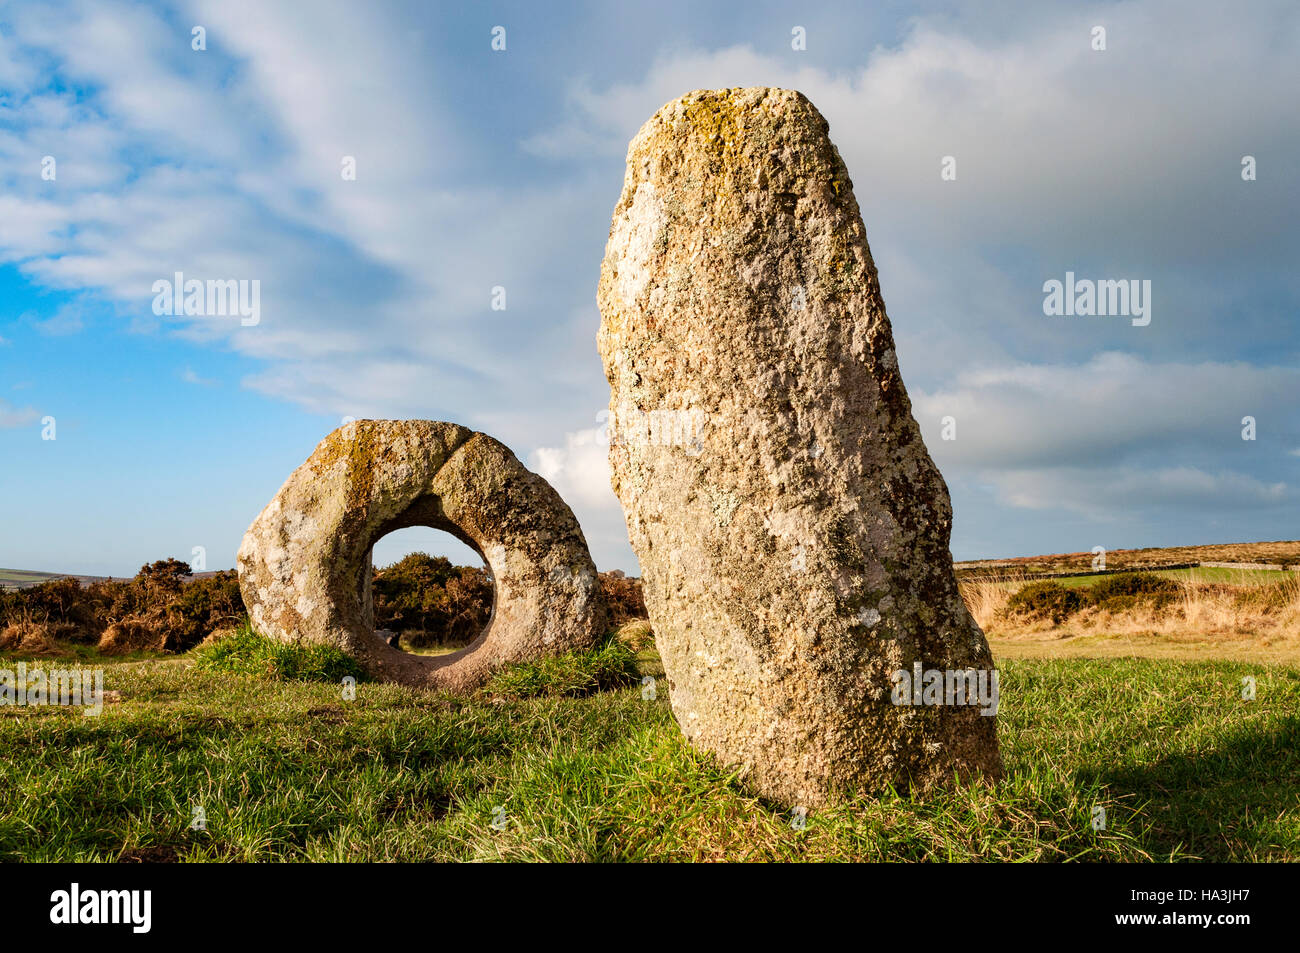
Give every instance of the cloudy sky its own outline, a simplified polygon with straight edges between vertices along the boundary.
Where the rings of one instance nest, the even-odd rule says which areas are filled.
[[[801,89],[825,114],[854,181],[918,421],[954,495],[956,558],[1299,537],[1300,487],[1300,7],[1291,2],[732,4],[659,0],[631,11],[610,3],[61,3],[0,1],[0,567],[129,574],[145,561],[204,548],[208,568],[231,567],[242,533],[287,476],[343,417],[420,417],[455,421],[493,434],[554,483],[579,516],[599,567],[636,570],[596,434],[609,395],[595,347],[597,276],[630,136],[664,102],[697,88],[767,85]],[[153,284],[174,275],[260,281],[260,319],[155,315]],[[1044,315],[1044,283],[1069,271],[1079,278],[1151,281],[1150,318]],[[391,536],[376,553],[381,563],[418,547],[467,556],[448,536],[419,530]],[[942,418],[955,418],[957,439],[943,440]],[[1255,440],[1242,440],[1244,416],[1255,418]],[[505,288],[505,310],[493,310],[493,288]]]

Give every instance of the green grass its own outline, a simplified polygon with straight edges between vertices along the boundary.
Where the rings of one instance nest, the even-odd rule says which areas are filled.
[[[0,569],[0,588],[26,586],[50,580],[57,577],[53,574],[43,572],[5,569]]]
[[[1150,574],[1170,579],[1202,583],[1223,583],[1237,585],[1262,585],[1280,582],[1298,576],[1295,572],[1279,570],[1249,570],[1203,567],[1186,569],[1149,571]],[[1107,574],[1059,577],[1053,580],[1068,588],[1091,587],[1102,579],[1111,578],[1116,574]]]
[[[203,671],[280,679],[337,683],[349,676],[360,682],[366,679],[365,672],[356,661],[339,649],[322,645],[281,644],[260,636],[246,622],[234,634],[213,643],[199,646],[192,654],[195,666]]]
[[[793,829],[787,810],[753,796],[736,779],[685,743],[670,714],[662,681],[655,699],[644,700],[640,685],[594,693],[555,673],[500,676],[492,689],[463,700],[369,682],[345,701],[338,685],[271,676],[260,662],[239,675],[182,659],[106,664],[106,688],[122,693],[97,719],[64,708],[0,709],[0,860],[78,861],[132,858],[201,860],[1169,860],[1300,860],[1300,671],[1290,667],[1132,660],[1020,660],[1002,664],[1000,736],[1008,777],[995,787],[971,786],[912,800],[891,793],[808,815],[806,830]],[[1257,679],[1256,701],[1240,699],[1243,675]],[[191,830],[193,809],[203,806],[207,830]],[[1106,810],[1107,829],[1092,830],[1093,808]],[[592,675],[594,661],[571,668]]]
[[[579,697],[606,690],[624,687],[638,682],[641,676],[636,653],[621,642],[610,638],[603,646],[590,651],[566,653],[511,667],[494,675],[486,689],[491,694],[519,698],[531,698],[546,695],[565,695]]]

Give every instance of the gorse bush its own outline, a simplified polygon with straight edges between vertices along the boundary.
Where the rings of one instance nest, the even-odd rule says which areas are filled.
[[[1081,590],[1067,588],[1059,583],[1050,580],[1031,583],[1020,589],[1009,598],[1006,605],[1006,613],[1034,619],[1051,619],[1054,624],[1060,624],[1070,615],[1080,610],[1085,605],[1085,598]]]
[[[487,572],[481,568],[455,566],[446,558],[414,553],[374,573],[372,588],[376,627],[404,634],[406,643],[417,649],[437,645],[460,645],[472,641],[488,623],[493,605],[493,587]],[[599,580],[609,609],[611,624],[617,627],[631,620],[647,618],[640,580],[617,571],[599,573]]]
[[[1005,613],[1027,619],[1050,619],[1058,625],[1074,614],[1091,607],[1114,613],[1128,611],[1140,606],[1159,609],[1172,604],[1183,590],[1177,582],[1151,573],[1136,572],[1106,576],[1087,587],[1069,588],[1053,580],[1030,583],[1017,591],[1007,600]]]
[[[622,571],[599,572],[599,578],[609,611],[611,624],[617,627],[631,620],[648,618],[640,579],[626,576]]]
[[[134,579],[98,581],[84,586],[74,578],[60,578],[0,595],[0,629],[19,624],[39,627],[44,638],[83,644],[101,643],[106,651],[123,650],[186,651],[215,629],[235,623],[245,614],[236,575],[232,570],[190,579],[190,566],[173,558],[144,565]]]
[[[375,573],[372,584],[375,624],[379,628],[407,634],[407,641],[414,647],[468,643],[481,632],[490,617],[493,603],[493,587],[486,571],[481,568],[454,566],[446,557],[433,557],[423,553],[414,553]]]
[[[1087,588],[1092,600],[1099,603],[1118,596],[1135,596],[1155,594],[1172,594],[1180,591],[1180,585],[1174,580],[1146,572],[1134,572],[1105,576]]]
[[[8,632],[0,648],[7,651],[20,644],[54,650],[55,644],[95,645],[105,654],[188,651],[214,631],[238,624],[246,616],[235,571],[223,571],[192,578],[190,566],[174,557],[146,564],[133,579],[99,581],[84,585],[76,578],[59,578],[18,590],[0,590],[0,633]],[[415,552],[392,565],[375,571],[372,583],[376,628],[400,632],[411,648],[467,644],[483,631],[491,615],[494,600],[492,581],[484,568],[455,566],[448,559]],[[617,571],[598,574],[614,627],[646,616],[640,581]]]
[[[359,682],[366,680],[366,673],[355,660],[334,646],[283,644],[260,635],[247,623],[233,633],[198,647],[194,652],[196,667],[207,671],[283,680],[341,682],[344,677],[351,676]]]

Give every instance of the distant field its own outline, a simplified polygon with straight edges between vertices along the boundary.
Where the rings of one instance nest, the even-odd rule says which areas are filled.
[[[20,588],[41,583],[53,578],[57,578],[58,574],[20,570],[0,569],[0,588]]]
[[[1169,564],[1216,562],[1265,563],[1281,565],[1300,565],[1300,540],[1266,542],[1212,544],[1203,546],[1106,550],[1105,559],[1107,569],[1130,569]],[[1088,551],[1081,552],[1000,559],[967,560],[955,563],[955,568],[962,574],[990,569],[1031,573],[1076,572],[1090,570],[1095,555]]]
[[[1138,657],[1195,661],[1211,660],[1300,665],[1300,572],[1202,567],[1149,572],[1176,582],[1179,587],[1156,598],[1106,595],[1125,585],[1123,573],[1059,576],[1046,580],[1052,584],[1015,610],[1010,607],[1013,593],[1041,578],[1002,569],[988,569],[963,575],[959,586],[998,658],[1091,658]],[[1104,580],[1111,584],[1109,590],[1092,589]]]
[[[24,588],[59,578],[75,578],[83,585],[106,580],[112,578],[123,578],[128,579],[132,576],[114,577],[70,574],[23,570],[6,569],[0,568],[0,589]],[[193,574],[193,579],[213,575],[212,570]]]
[[[1209,567],[1152,571],[1153,575],[1196,583],[1219,583],[1233,585],[1261,585],[1280,582],[1300,575],[1296,571],[1215,568]],[[1092,586],[1100,580],[1113,577],[1114,573],[1098,573],[1086,575],[1057,577],[1051,580],[1067,588],[1079,588]],[[1014,579],[1009,579],[1000,584],[1015,589],[1024,583]]]

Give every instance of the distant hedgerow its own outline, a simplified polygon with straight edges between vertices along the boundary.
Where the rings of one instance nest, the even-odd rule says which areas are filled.
[[[1086,608],[1094,607],[1113,612],[1127,611],[1139,605],[1161,608],[1173,602],[1181,589],[1176,581],[1150,573],[1136,572],[1108,576],[1087,587],[1069,588],[1054,580],[1045,580],[1028,584],[1012,595],[1006,603],[1006,613],[1029,619],[1051,619],[1054,624],[1060,625],[1070,616]]]
[[[144,565],[132,580],[100,580],[84,585],[73,577],[58,578],[12,592],[0,593],[0,630],[15,623],[38,626],[44,641],[96,644],[108,655],[134,651],[183,652],[198,644],[215,629],[235,623],[245,612],[235,571],[224,571],[194,576],[189,565],[172,557]]]

